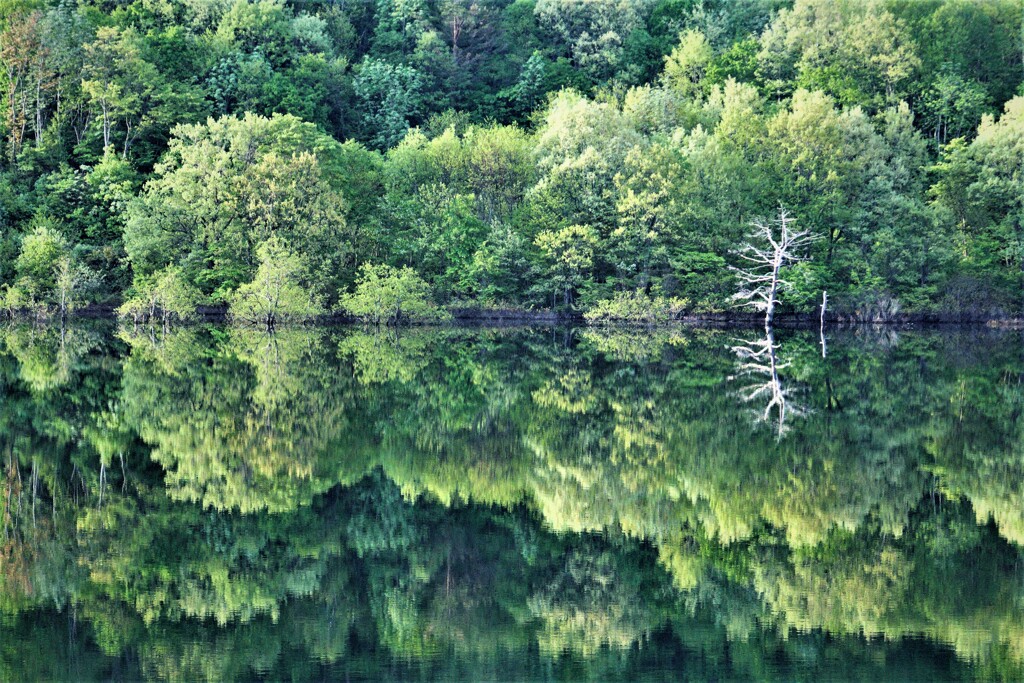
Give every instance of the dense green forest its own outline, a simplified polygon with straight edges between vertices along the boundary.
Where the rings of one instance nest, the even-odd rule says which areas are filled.
[[[0,71],[4,97],[0,181],[0,284],[5,310],[66,312],[88,303],[115,305],[133,319],[188,317],[200,305],[226,306],[237,319],[269,323],[339,310],[373,321],[444,315],[442,307],[499,307],[591,311],[594,317],[661,317],[732,310],[737,255],[755,219],[770,217],[782,206],[816,238],[803,260],[789,268],[784,311],[810,311],[826,289],[839,314],[868,320],[906,313],[995,318],[1024,311],[1024,25],[1018,0],[590,0],[1,0]]]

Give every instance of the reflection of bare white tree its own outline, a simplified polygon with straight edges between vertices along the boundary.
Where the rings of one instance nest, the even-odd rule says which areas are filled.
[[[739,390],[739,395],[744,402],[751,403],[755,401],[768,400],[765,409],[756,413],[760,422],[775,423],[779,439],[787,432],[786,420],[788,416],[798,417],[807,413],[806,408],[796,402],[790,390],[785,387],[778,372],[790,364],[780,362],[776,353],[779,346],[775,343],[773,331],[769,328],[765,330],[765,338],[746,342],[733,346],[732,350],[738,358],[737,376],[748,378],[751,382]]]

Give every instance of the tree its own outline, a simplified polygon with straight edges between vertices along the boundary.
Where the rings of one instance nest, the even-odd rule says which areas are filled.
[[[788,214],[785,208],[780,208],[777,220],[769,221],[755,220],[752,224],[754,229],[750,237],[751,241],[745,244],[735,253],[750,265],[743,267],[730,267],[742,284],[741,290],[733,296],[735,300],[765,312],[765,326],[767,331],[771,328],[780,290],[791,286],[790,282],[781,277],[781,268],[806,259],[799,252],[817,238],[808,231],[800,231],[791,229],[795,219]]]
[[[531,269],[529,258],[529,241],[506,225],[497,225],[476,251],[463,277],[463,288],[474,293],[480,301],[491,304],[500,303],[512,304],[521,301],[528,288]]]
[[[477,214],[480,219],[492,225],[511,220],[515,211],[519,208],[530,185],[534,179],[535,168],[531,155],[532,149],[528,135],[516,126],[496,126],[473,126],[465,132],[462,142],[465,152],[464,180],[474,195]]]
[[[343,298],[341,308],[354,317],[375,325],[398,325],[407,321],[426,321],[443,319],[446,315],[432,303],[427,284],[409,267],[396,268],[386,265],[374,265],[366,263],[362,267],[353,293]]]
[[[539,51],[535,51],[523,64],[517,81],[499,94],[508,99],[517,120],[525,119],[529,114],[533,112],[544,93],[548,67],[548,62]]]
[[[265,55],[275,64],[281,64],[289,58],[291,51],[288,44],[295,28],[290,9],[280,0],[257,0],[253,2],[232,2],[217,26],[218,37],[231,42],[245,53],[259,52]],[[301,31],[298,42],[302,43],[301,36],[308,31]],[[313,42],[322,42],[319,38]]]
[[[175,320],[184,321],[194,317],[198,306],[202,299],[202,295],[183,275],[180,267],[169,266],[152,277],[136,285],[136,295],[126,300],[118,310],[120,316],[130,318],[136,323],[146,320],[153,321],[159,317],[165,329]]]
[[[420,115],[423,101],[423,77],[416,69],[403,65],[396,65],[366,57],[358,67],[353,86],[355,93],[361,104],[364,130],[363,138],[374,148],[385,150],[397,144],[404,136],[412,123]]]
[[[104,150],[114,144],[114,128],[120,124],[123,129],[122,155],[126,158],[152,103],[154,92],[159,85],[158,73],[155,67],[143,59],[136,35],[132,30],[122,31],[113,27],[102,27],[97,31],[96,40],[85,46],[85,63],[83,73],[82,89],[98,110]]]
[[[669,255],[681,232],[674,223],[674,200],[678,197],[684,165],[673,145],[653,145],[649,147],[636,146],[627,156],[622,169],[615,177],[616,190],[619,196],[616,207],[618,218],[617,224],[603,244],[603,255],[615,264],[617,286],[640,290],[649,293],[654,285],[660,285],[669,267]]]
[[[525,132],[515,126],[469,126],[461,132],[452,124],[431,138],[419,130],[411,133],[389,152],[383,169],[390,201],[399,201],[420,195],[427,199],[426,204],[434,203],[427,197],[443,195],[464,195],[472,201],[478,219],[490,225],[510,221],[534,179],[535,167],[532,144]]]
[[[96,276],[90,269],[69,255],[64,255],[58,261],[55,267],[54,280],[54,296],[62,320],[66,319],[67,315],[80,305],[84,294],[96,284]]]
[[[231,296],[229,314],[232,319],[249,324],[260,324],[271,330],[280,322],[293,321],[304,321],[322,313],[322,308],[301,281],[305,268],[301,257],[287,246],[280,237],[275,235],[266,240],[257,251],[260,263],[253,281],[239,287]]]
[[[924,91],[922,99],[923,125],[930,129],[930,137],[934,140],[936,147],[945,144],[954,138],[968,136],[973,132],[982,116],[989,108],[989,98],[984,86],[975,80],[967,80],[952,70],[946,69],[940,73],[929,87]]]
[[[594,0],[587,2],[578,2],[574,0],[538,0],[534,10],[540,24],[554,32],[569,49],[574,65],[583,70],[595,80],[611,76],[620,65],[625,38],[642,27],[644,3],[630,0]]]
[[[423,34],[431,30],[429,19],[430,9],[427,0],[376,0],[374,13],[376,20],[373,39],[373,52],[377,54],[390,55],[396,53],[400,55],[410,53]]]
[[[535,137],[534,152],[539,173],[538,181],[527,197],[526,209],[529,222],[539,230],[555,232],[572,225],[589,225],[600,236],[610,231],[617,222],[615,176],[622,169],[628,154],[645,141],[615,103],[591,101],[571,91],[563,91],[553,98],[545,112],[545,118]]]
[[[595,324],[618,322],[653,325],[659,323],[664,323],[677,318],[685,309],[688,302],[680,299],[667,299],[663,297],[650,297],[641,289],[617,293],[610,299],[599,301],[583,314],[588,323]]]
[[[688,97],[700,96],[702,82],[713,55],[711,47],[703,33],[692,29],[681,33],[679,43],[665,59],[665,66],[662,78],[666,86]]]
[[[195,317],[197,308],[201,300],[201,295],[198,290],[185,279],[179,267],[171,266],[157,275],[153,290],[152,297],[156,302],[163,325],[167,327],[174,319],[182,321],[189,320]],[[154,310],[151,305],[151,315]]]
[[[81,261],[64,236],[49,224],[41,223],[23,238],[20,251],[15,262],[17,280],[6,288],[6,306],[11,311],[28,308],[35,309],[37,313],[44,313],[51,305],[55,305],[63,319],[83,302],[85,296],[97,283],[97,275]]]
[[[181,265],[184,276],[204,293],[222,301],[239,285],[252,279],[258,263],[257,246],[275,234],[306,256],[304,278],[314,287],[330,291],[334,277],[341,276],[349,242],[344,232],[346,204],[341,188],[344,158],[340,145],[313,126],[287,114],[267,118],[247,113],[242,119],[230,116],[175,128],[169,149],[139,197],[129,204],[124,236],[125,247],[136,275],[148,276],[170,265]]]
[[[850,281],[860,265],[854,245],[865,251],[870,249],[870,239],[858,244],[857,238],[870,230],[863,214],[865,206],[884,195],[878,184],[890,171],[885,155],[885,144],[872,121],[859,106],[839,112],[831,98],[821,92],[798,90],[793,96],[789,107],[778,112],[767,122],[767,135],[755,145],[762,150],[762,167],[768,178],[761,178],[762,192],[774,201],[789,207],[798,207],[802,218],[817,229],[827,240],[824,254],[826,267],[836,270],[839,279]]]
[[[446,30],[446,38],[452,53],[452,60],[457,68],[470,68],[476,65],[498,47],[500,35],[495,26],[494,10],[486,4],[473,0],[442,0],[439,7]]]
[[[12,13],[7,19],[7,25],[0,35],[0,63],[3,67],[7,86],[5,115],[9,138],[8,149],[12,162],[21,150],[27,128],[31,125],[37,146],[41,144],[44,125],[44,116],[58,87],[58,75],[53,67],[51,52],[45,41],[45,22],[43,13],[39,10],[22,13]]]
[[[30,306],[45,306],[55,289],[55,282],[58,266],[62,258],[68,256],[68,245],[66,239],[51,226],[44,224],[37,226],[24,237],[15,265],[18,278],[15,286],[22,291]]]
[[[541,251],[548,265],[548,280],[553,296],[561,293],[564,307],[571,306],[577,290],[583,283],[594,262],[594,254],[598,241],[597,233],[592,227],[583,225],[574,225],[555,231],[545,231],[538,234],[534,242]]]
[[[759,58],[763,72],[770,77],[768,84],[782,93],[791,92],[794,85],[810,90],[822,90],[845,105],[862,105],[873,109],[896,102],[906,97],[914,75],[921,64],[916,43],[909,37],[906,25],[881,3],[858,2],[850,0],[797,0],[791,9],[782,9],[762,34]]]
[[[1006,103],[1003,114],[997,119],[989,114],[983,117],[975,139],[969,144],[960,139],[953,140],[944,150],[940,162],[936,167],[938,181],[931,189],[932,195],[958,233],[957,243],[960,253],[960,268],[967,273],[975,273],[994,279],[1014,295],[1019,296],[1021,283],[1024,278],[1024,135],[1024,97],[1015,97]]]

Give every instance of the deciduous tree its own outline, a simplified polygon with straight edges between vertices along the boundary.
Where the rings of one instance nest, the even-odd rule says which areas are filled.
[[[241,286],[231,295],[229,312],[232,319],[249,324],[258,324],[272,330],[280,323],[305,321],[321,313],[322,308],[301,280],[305,269],[301,256],[289,248],[276,234],[263,242],[258,249],[259,266],[252,281]]]

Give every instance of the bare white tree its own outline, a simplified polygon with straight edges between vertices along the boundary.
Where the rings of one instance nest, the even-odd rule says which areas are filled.
[[[749,241],[734,253],[750,264],[746,268],[730,267],[742,284],[741,290],[731,298],[741,305],[748,305],[765,312],[765,328],[771,328],[780,291],[791,284],[781,278],[781,269],[787,265],[807,259],[800,252],[818,238],[807,230],[793,230],[794,219],[784,208],[780,207],[777,219],[769,221],[756,220],[752,223],[753,229]]]
[[[827,350],[826,339],[824,333],[824,326],[827,304],[827,291],[823,290],[822,293],[822,301],[820,311],[820,321],[819,328],[820,344],[822,351],[822,358],[825,359],[827,355]]]
[[[806,414],[807,409],[794,400],[791,391],[784,386],[779,371],[790,365],[779,361],[776,352],[779,347],[775,342],[772,330],[767,328],[764,339],[746,341],[731,348],[738,358],[737,375],[748,378],[751,383],[739,389],[739,396],[745,403],[766,400],[765,411],[755,411],[759,420],[768,423],[775,423],[778,439],[787,432],[786,418],[791,416],[798,417]]]

